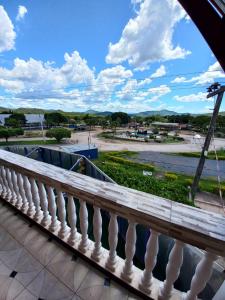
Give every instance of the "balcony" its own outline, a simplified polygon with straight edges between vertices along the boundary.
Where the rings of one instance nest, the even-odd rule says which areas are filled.
[[[0,265],[1,270],[0,290],[0,299],[87,299],[91,297],[95,299],[134,299],[134,294],[144,299],[179,299],[192,300],[201,298],[201,292],[205,287],[212,273],[213,267],[218,258],[225,256],[225,217],[148,194],[106,182],[101,181],[51,165],[2,150],[0,150]],[[190,285],[187,291],[181,291],[173,287],[179,277],[183,262],[184,249],[188,245],[196,247],[202,252],[201,258],[190,279]],[[165,280],[161,281],[153,276],[153,270],[157,263],[159,248],[159,240],[162,235],[172,238],[174,242],[170,252],[165,272]],[[124,255],[118,256],[119,226],[120,219],[127,221],[127,228],[125,238]],[[135,262],[135,255],[138,250],[139,246],[144,252],[144,268],[139,267]],[[137,243],[140,226],[148,232],[147,245]],[[13,292],[16,288],[7,281],[3,275],[7,275],[11,278],[19,276],[17,283],[19,291],[16,296]],[[18,267],[18,255],[25,253]],[[91,226],[94,237],[87,235]],[[103,243],[103,235],[106,235],[107,243]],[[25,265],[34,267],[35,271],[31,270]],[[17,248],[9,247],[13,243]],[[54,296],[60,290],[60,296]],[[1,295],[2,288],[6,294]],[[75,278],[68,274],[76,274]],[[94,289],[89,287],[93,283]],[[32,262],[33,257],[36,263]]]

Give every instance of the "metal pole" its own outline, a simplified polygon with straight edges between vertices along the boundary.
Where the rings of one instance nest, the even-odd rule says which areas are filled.
[[[202,173],[206,158],[207,158],[208,152],[208,151],[213,133],[216,124],[216,120],[218,115],[223,96],[225,90],[225,86],[222,86],[221,88],[214,92],[208,94],[206,98],[210,98],[216,95],[217,95],[217,98],[210,123],[208,130],[202,150],[198,165],[191,189],[192,200],[194,200]]]

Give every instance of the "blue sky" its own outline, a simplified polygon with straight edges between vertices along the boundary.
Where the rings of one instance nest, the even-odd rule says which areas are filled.
[[[225,75],[211,51],[192,22],[176,0],[75,0],[66,0],[12,1],[0,1],[0,106],[12,108],[21,107],[32,107],[58,109],[62,109],[66,111],[84,111],[88,109],[135,112],[166,109],[182,112],[200,113],[207,112],[213,105],[213,99],[206,101],[206,87],[215,81],[225,83]],[[224,104],[221,110],[225,110]]]

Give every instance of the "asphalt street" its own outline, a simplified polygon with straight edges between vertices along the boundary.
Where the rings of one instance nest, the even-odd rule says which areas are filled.
[[[186,157],[155,152],[151,151],[144,151],[139,153],[136,159],[140,162],[148,163],[152,163],[157,166],[162,168],[165,170],[178,173],[189,175],[194,175],[198,164],[199,158]],[[217,177],[218,172],[217,171],[217,167],[216,160],[211,160],[207,159],[204,168],[202,176],[205,177]],[[219,166],[220,172],[219,172],[221,179],[225,180],[225,161],[219,161]]]

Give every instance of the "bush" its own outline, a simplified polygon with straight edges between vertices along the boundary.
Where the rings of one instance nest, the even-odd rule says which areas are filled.
[[[176,174],[170,173],[165,173],[165,178],[170,181],[174,181],[178,179],[178,176]]]
[[[111,155],[107,155],[107,159],[114,162],[131,167],[138,167],[140,170],[140,168],[147,171],[154,171],[155,167],[149,164],[139,163],[120,157],[112,156]]]
[[[174,181],[168,181],[149,176],[144,176],[141,171],[136,168],[132,168],[115,162],[107,161],[103,162],[105,163],[99,162],[98,165],[103,172],[104,172],[116,182],[121,185],[141,191],[149,193],[169,199],[189,205],[193,205],[193,203],[188,200],[188,188],[178,182]]]
[[[213,193],[217,194],[218,196],[219,194],[219,190],[220,190],[218,185],[214,185],[213,188]],[[225,185],[221,185],[221,189],[222,195],[223,197],[225,194]]]
[[[46,133],[46,137],[53,138],[54,138],[58,141],[56,142],[62,142],[60,141],[64,138],[70,138],[71,136],[71,131],[67,129],[63,128],[55,128],[48,130]]]
[[[185,178],[187,179],[184,179],[185,185],[188,186],[192,186],[193,180],[189,178]]]

